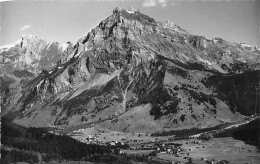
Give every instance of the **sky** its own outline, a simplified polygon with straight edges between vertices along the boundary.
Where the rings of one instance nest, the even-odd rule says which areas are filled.
[[[50,42],[53,41],[64,43],[68,41],[74,43],[89,32],[103,20],[112,14],[113,9],[118,6],[128,9],[130,6],[153,18],[157,21],[163,21],[170,20],[192,34],[204,36],[209,39],[219,37],[231,42],[247,43],[253,46],[260,46],[260,0],[72,0],[48,0],[42,1],[18,0],[16,1],[5,1],[0,2],[0,46],[12,43],[19,39],[25,34],[32,34],[42,39]]]

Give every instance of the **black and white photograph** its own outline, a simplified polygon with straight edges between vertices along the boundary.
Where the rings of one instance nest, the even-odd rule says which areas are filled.
[[[0,0],[0,111],[1,125],[0,164],[260,164],[260,0]]]

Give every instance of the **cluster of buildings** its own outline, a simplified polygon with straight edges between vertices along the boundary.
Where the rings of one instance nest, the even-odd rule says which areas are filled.
[[[180,154],[181,150],[182,151],[180,147],[181,146],[173,145],[168,144],[170,145],[168,145],[164,143],[160,143],[159,145],[158,143],[156,150],[162,152],[160,153],[172,154],[178,157],[182,156]]]

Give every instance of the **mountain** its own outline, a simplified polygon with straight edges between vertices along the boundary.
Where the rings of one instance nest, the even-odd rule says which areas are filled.
[[[202,36],[192,35],[174,23],[170,22],[158,22],[137,10],[127,10],[116,8],[111,15],[85,36],[79,39],[75,46],[68,44],[68,49],[62,49],[62,44],[54,43],[48,43],[31,36],[24,45],[23,41],[13,47],[0,50],[1,66],[1,78],[4,83],[4,91],[2,95],[2,115],[21,125],[41,127],[50,126],[60,126],[67,127],[86,123],[113,130],[129,132],[152,132],[164,130],[190,128],[194,127],[203,128],[238,121],[254,113],[255,109],[260,105],[256,103],[255,85],[260,81],[260,51],[258,47],[254,47],[241,43],[232,43],[219,38],[209,40]],[[17,78],[21,80],[13,80]]]
[[[22,85],[27,82],[38,76],[42,72],[53,69],[57,64],[66,62],[68,59],[68,54],[72,52],[73,48],[72,43],[66,43],[62,44],[55,42],[51,42],[49,43],[35,36],[31,35],[24,35],[17,41],[15,43],[0,47],[0,97],[2,97],[1,102],[1,106],[4,110],[5,107],[12,99],[19,98],[20,93]]]

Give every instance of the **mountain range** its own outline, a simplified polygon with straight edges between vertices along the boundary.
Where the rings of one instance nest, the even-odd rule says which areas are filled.
[[[158,22],[137,10],[128,10],[115,8],[111,16],[100,22],[98,26],[85,36],[79,39],[76,44],[68,43],[47,42],[32,35],[25,35],[15,43],[0,48],[0,76],[1,116],[9,119],[18,124],[29,127],[44,127],[57,126],[66,127],[86,124],[90,124],[107,129],[126,132],[152,132],[175,129],[212,127],[241,120],[255,113],[260,108],[256,94],[255,86],[260,82],[260,48],[241,43],[232,43],[219,38],[210,40],[205,37],[191,34],[172,22]]]

